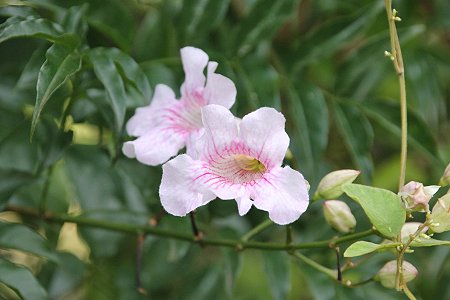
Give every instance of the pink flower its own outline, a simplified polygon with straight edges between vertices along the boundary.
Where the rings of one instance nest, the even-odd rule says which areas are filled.
[[[123,145],[122,151],[127,157],[134,158],[143,163],[154,166],[165,162],[173,156],[177,154],[179,150],[186,146],[188,154],[191,150],[193,141],[203,133],[203,127],[201,117],[201,107],[210,104],[217,104],[227,108],[231,107],[235,101],[236,91],[234,83],[228,78],[214,72],[218,64],[214,62],[208,62],[208,55],[200,49],[189,47],[181,48],[181,57],[186,79],[181,87],[181,100],[177,100],[174,93],[168,86],[160,84],[156,86],[153,98],[150,105],[136,109],[135,115],[128,121],[126,128],[129,135],[139,137],[135,140],[127,142]],[[202,72],[207,65],[207,79]]]
[[[166,211],[177,216],[183,216],[217,197],[224,200],[235,199],[237,203],[240,216],[246,214],[253,204],[256,208],[269,212],[269,218],[275,222],[282,225],[295,222],[306,209],[309,201],[307,183],[301,174],[289,167],[280,167],[289,144],[289,138],[284,129],[285,119],[282,114],[271,108],[261,108],[247,115],[241,120],[237,120],[230,111],[219,105],[208,105],[202,109],[202,118],[206,133],[197,142],[197,152],[193,152],[193,157],[186,155],[180,155],[163,165],[163,174],[160,189],[160,196],[162,204]]]

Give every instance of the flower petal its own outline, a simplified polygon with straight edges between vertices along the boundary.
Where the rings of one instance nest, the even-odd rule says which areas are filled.
[[[205,134],[203,136],[198,142],[199,152],[204,156],[212,152],[218,154],[222,148],[231,144],[238,136],[238,124],[235,117],[233,115],[229,110],[222,106],[212,104],[214,105],[208,105],[202,108],[202,119],[205,130]]]
[[[180,50],[183,67],[185,74],[185,80],[182,87],[181,91],[183,95],[189,94],[189,93],[194,91],[198,88],[204,86],[205,82],[205,77],[203,71],[206,66],[208,62],[208,56],[205,52],[200,49],[192,47],[185,47]]]
[[[269,218],[276,223],[282,225],[288,224],[297,220],[306,209],[309,203],[309,199],[306,182],[304,178],[299,172],[294,170],[288,166],[283,168],[279,167],[274,169],[265,176],[265,181],[261,181],[259,187],[255,188],[252,197],[254,200],[253,204],[259,209],[264,210],[269,212]]]
[[[242,216],[246,214],[249,211],[253,204],[253,201],[248,197],[242,196],[244,197],[240,197],[236,198],[236,200],[238,207],[239,215]]]
[[[243,117],[243,118],[240,124],[240,137],[250,147],[255,150],[257,154],[256,158],[264,164],[266,168],[270,170],[273,167],[281,165],[289,144],[289,138],[285,130],[285,119],[283,115],[274,109],[272,108],[263,107]]]
[[[185,143],[185,139],[184,137],[173,132],[171,130],[160,127],[156,127],[151,129],[148,133],[136,139],[136,140],[124,143],[122,150],[125,155],[130,158],[135,158],[142,163],[153,166],[161,164],[177,154],[180,149],[184,147]]]
[[[133,117],[127,122],[126,127],[127,132],[131,136],[140,136],[145,134],[149,131],[160,124],[162,120],[163,109],[167,107],[173,106],[178,102],[175,97],[175,95],[171,88],[167,86],[162,84],[158,84],[155,89],[152,101],[148,106],[142,107],[137,108]]]
[[[214,73],[214,71],[217,66],[217,62],[210,62],[208,65],[208,74],[206,86],[203,94],[205,98],[209,104],[218,104],[223,106],[229,109],[233,104],[234,104],[237,92],[234,83],[228,78],[222,75]]]
[[[198,161],[194,161],[192,158],[185,154],[176,157],[163,165],[163,173],[159,193],[162,205],[167,212],[176,216],[183,216],[197,208],[208,203],[216,197],[215,195],[198,184],[192,179],[195,174],[195,170],[198,169]]]

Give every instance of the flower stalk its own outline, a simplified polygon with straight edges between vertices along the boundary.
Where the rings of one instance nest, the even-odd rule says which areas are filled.
[[[407,152],[407,112],[406,89],[404,66],[403,59],[395,22],[401,21],[397,14],[396,10],[392,8],[392,0],[384,0],[388,20],[390,37],[391,51],[386,54],[390,57],[398,76],[399,84],[401,119],[401,143],[400,164],[399,187],[400,192],[405,183],[406,164]],[[404,251],[407,249],[407,245],[403,245],[397,253],[397,262],[396,285],[397,290],[403,290],[406,295],[411,299],[415,299],[403,281],[403,276],[402,272],[403,258]]]
[[[405,181],[407,150],[407,111],[406,90],[405,75],[403,59],[399,40],[395,23],[402,20],[397,15],[397,11],[392,8],[392,0],[384,0],[389,26],[391,52],[386,52],[386,55],[390,57],[398,76],[399,83],[400,97],[401,121],[401,160],[400,164],[399,187],[400,191],[405,182]]]

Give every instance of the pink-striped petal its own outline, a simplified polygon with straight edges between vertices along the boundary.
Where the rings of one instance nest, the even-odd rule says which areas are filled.
[[[180,50],[183,67],[185,74],[185,80],[182,86],[181,91],[183,96],[186,96],[194,92],[199,88],[203,88],[205,83],[205,76],[203,71],[206,66],[208,62],[208,56],[205,52],[200,49],[192,47],[185,47]]]
[[[238,136],[238,123],[232,113],[224,107],[219,105],[208,105],[202,108],[202,117],[203,125],[205,129],[205,133],[199,143],[199,151],[206,157],[202,158],[208,160],[211,155],[214,156],[220,155],[224,148],[230,145]]]
[[[207,80],[205,88],[203,92],[203,96],[206,100],[208,104],[217,104],[229,108],[234,104],[237,92],[234,83],[228,78],[222,75],[214,73],[217,66],[217,62],[210,62],[208,65],[208,71]]]
[[[309,201],[309,197],[306,182],[304,178],[299,172],[294,170],[288,166],[283,168],[279,167],[275,168],[269,173],[264,176],[265,180],[260,182],[259,186],[255,188],[252,197],[254,201],[253,204],[259,209],[269,212],[269,218],[276,223],[282,225],[288,224],[296,221],[307,208]]]
[[[163,165],[163,173],[159,191],[161,202],[165,210],[169,213],[176,216],[183,216],[199,207],[208,203],[216,197],[213,193],[203,188],[203,186],[194,181],[193,177],[199,167],[199,162],[194,160],[185,154],[176,157]]]
[[[142,107],[137,108],[133,117],[127,122],[126,127],[127,131],[130,136],[141,136],[145,134],[150,131],[164,121],[163,119],[164,109],[173,106],[175,106],[178,102],[175,97],[174,92],[168,86],[161,84],[156,86],[154,94],[151,102],[148,106]]]
[[[289,138],[285,130],[285,118],[281,113],[272,108],[263,107],[243,117],[243,118],[240,124],[240,138],[250,147],[255,150],[255,158],[262,162],[269,170],[274,167],[281,165],[289,144]]]
[[[170,130],[160,127],[153,128],[143,136],[139,137],[135,140],[124,143],[122,150],[125,155],[130,158],[135,158],[142,163],[153,166],[161,164],[177,154],[179,150],[183,148],[185,143],[185,139],[184,136],[177,134]]]

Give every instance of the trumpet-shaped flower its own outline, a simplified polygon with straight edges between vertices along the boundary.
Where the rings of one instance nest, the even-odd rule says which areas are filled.
[[[188,154],[191,150],[193,141],[203,133],[203,127],[201,117],[201,107],[210,104],[217,104],[229,108],[234,104],[236,93],[235,84],[229,79],[219,74],[214,73],[217,66],[216,62],[208,62],[208,55],[200,49],[189,47],[181,48],[181,57],[185,75],[185,80],[181,87],[181,99],[177,100],[174,93],[168,86],[160,84],[156,86],[154,95],[150,105],[136,109],[135,115],[128,121],[126,128],[129,135],[137,137],[137,139],[125,143],[122,150],[127,157],[134,158],[143,163],[154,166],[165,162],[173,156],[177,154],[179,150],[186,146]],[[207,76],[203,75],[203,70],[207,65]]]
[[[253,205],[257,208],[269,212],[269,218],[275,222],[282,225],[295,222],[306,209],[309,201],[307,182],[299,172],[292,169],[288,166],[280,167],[289,144],[289,138],[284,129],[285,119],[282,114],[271,108],[261,108],[245,116],[240,120],[236,119],[231,112],[222,106],[214,105],[207,105],[202,110],[202,118],[205,130],[204,134],[197,142],[196,152],[192,156],[180,155],[164,164],[160,192],[161,202],[166,211],[177,216],[183,216],[217,197],[224,200],[236,199],[239,215],[245,215]]]

